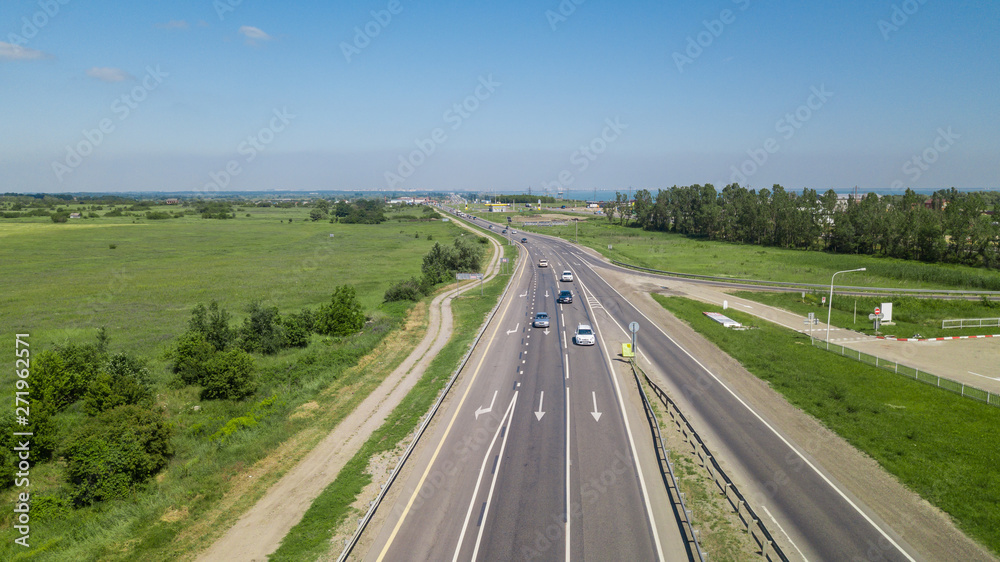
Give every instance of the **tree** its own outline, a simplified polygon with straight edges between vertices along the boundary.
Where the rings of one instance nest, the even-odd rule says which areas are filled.
[[[192,310],[192,317],[189,321],[189,330],[200,333],[207,342],[213,345],[215,349],[221,351],[227,349],[234,338],[234,334],[229,325],[230,315],[226,309],[221,307],[214,299],[207,308],[201,302]]]
[[[248,352],[254,352],[266,354],[275,354],[287,345],[286,331],[277,308],[273,307],[264,307],[258,302],[253,302],[247,308],[248,315],[244,320],[242,327],[238,331],[240,348]]]
[[[227,399],[242,400],[254,394],[259,386],[254,374],[254,361],[252,356],[241,350],[235,349],[214,354],[204,367],[207,373],[202,394],[202,399]]]
[[[127,497],[164,467],[173,454],[170,425],[163,419],[162,411],[126,404],[84,421],[67,441],[63,455],[66,460],[66,476],[72,487],[73,502],[79,506],[89,505],[96,502]]]
[[[151,376],[145,363],[141,360],[123,353],[111,357],[104,371],[99,373],[89,384],[84,401],[84,411],[93,416],[123,405],[137,405],[149,408],[153,403],[153,396]]]
[[[207,378],[206,365],[216,352],[215,347],[206,341],[203,334],[193,330],[187,332],[180,337],[173,355],[173,370],[185,384],[203,384]]]
[[[349,335],[361,330],[364,325],[365,317],[362,307],[358,301],[354,287],[347,285],[342,285],[335,289],[328,304],[321,306],[316,316],[316,331],[322,334],[337,336]]]
[[[318,208],[315,208],[310,211],[310,219],[315,222],[323,219],[326,217],[326,213],[322,210]]]

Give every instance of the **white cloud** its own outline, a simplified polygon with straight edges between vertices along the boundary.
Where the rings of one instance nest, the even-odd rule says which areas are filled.
[[[87,70],[86,73],[89,76],[105,82],[120,82],[135,79],[130,74],[121,69],[106,67],[94,67]]]
[[[246,44],[255,45],[257,41],[268,41],[272,39],[272,37],[262,30],[258,28],[250,26],[241,26],[238,31],[247,38]]]
[[[165,23],[158,23],[154,26],[161,29],[174,30],[188,29],[189,25],[186,21],[182,20],[172,20]]]
[[[0,41],[0,60],[34,60],[48,58],[48,55],[40,51],[17,45]]]

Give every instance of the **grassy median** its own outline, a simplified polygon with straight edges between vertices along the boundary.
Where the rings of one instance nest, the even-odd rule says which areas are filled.
[[[807,337],[731,309],[723,313],[755,329],[743,331],[728,330],[705,316],[702,312],[723,312],[720,308],[684,298],[653,295],[659,303],[741,363],[750,372],[767,382],[791,403],[811,415],[860,450],[877,460],[879,464],[926,500],[951,515],[960,529],[996,553],[1000,553],[1000,452],[995,445],[995,429],[1000,426],[1000,408],[983,404],[811,346]]]

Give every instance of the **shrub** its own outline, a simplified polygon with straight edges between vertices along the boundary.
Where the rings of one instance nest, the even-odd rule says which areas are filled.
[[[390,287],[385,293],[384,298],[384,302],[392,302],[405,300],[418,301],[424,296],[420,281],[415,278],[409,280],[400,282]]]
[[[282,319],[282,324],[285,331],[286,345],[290,347],[306,347],[309,342],[310,334],[312,330],[312,324],[311,315],[307,321],[301,314],[291,314]]]
[[[192,310],[192,317],[189,321],[189,330],[202,334],[205,340],[214,346],[216,350],[222,351],[228,348],[234,338],[233,330],[229,327],[230,313],[213,300],[207,308],[201,302]]]
[[[64,223],[68,222],[69,214],[65,212],[57,212],[50,215],[52,222],[57,223]]]
[[[79,346],[72,345],[57,351],[44,350],[38,355],[31,373],[34,383],[31,394],[38,399],[39,409],[45,409],[52,413],[60,412],[80,398],[96,375],[98,367],[104,363],[104,358],[93,345]]]
[[[200,332],[188,331],[180,337],[173,355],[173,370],[185,384],[204,384],[207,377],[206,365],[216,352],[214,346],[206,341]]]
[[[166,465],[173,452],[170,440],[171,431],[161,412],[129,404],[112,409],[84,422],[68,440],[63,455],[66,460],[66,476],[72,487],[72,500],[75,505],[84,506],[100,501],[127,497]]]
[[[257,301],[249,305],[247,309],[248,316],[244,320],[243,324],[239,331],[239,344],[241,349],[248,352],[256,352],[266,354],[275,354],[287,345],[287,337],[285,328],[281,322],[281,318],[276,307],[264,307]]]
[[[316,316],[315,330],[322,334],[338,336],[348,335],[361,330],[364,326],[365,316],[361,306],[357,299],[355,289],[348,285],[343,285],[336,288],[332,295],[330,303],[321,306]]]
[[[253,357],[241,350],[233,350],[225,352],[218,352],[205,364],[206,374],[202,395],[202,399],[229,399],[242,400],[257,392],[258,382],[254,374],[254,362]]]
[[[117,354],[110,359],[106,368],[106,372],[98,373],[89,385],[84,400],[84,411],[93,416],[122,405],[137,405],[149,407],[153,404],[153,395],[151,378],[146,364],[139,359],[123,354]]]

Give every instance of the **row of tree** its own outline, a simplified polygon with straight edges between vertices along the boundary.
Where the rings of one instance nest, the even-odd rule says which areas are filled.
[[[832,189],[823,194],[809,188],[797,193],[775,184],[772,189],[753,190],[732,183],[719,192],[710,184],[659,189],[655,196],[647,190],[637,191],[633,202],[620,192],[604,209],[608,220],[655,231],[666,231],[730,242],[794,248],[824,250],[839,253],[879,255],[930,262],[949,262],[998,268],[1000,263],[1000,218],[993,213],[1000,204],[1000,192],[978,193],[960,192],[954,189],[937,191],[929,199],[908,189],[903,194],[880,196],[874,193],[842,200]]]
[[[457,237],[452,246],[442,245],[437,242],[423,258],[421,279],[414,278],[394,284],[385,292],[384,302],[407,300],[417,301],[431,293],[438,283],[453,281],[456,272],[478,272],[486,253],[485,245],[490,242],[486,237]]]

